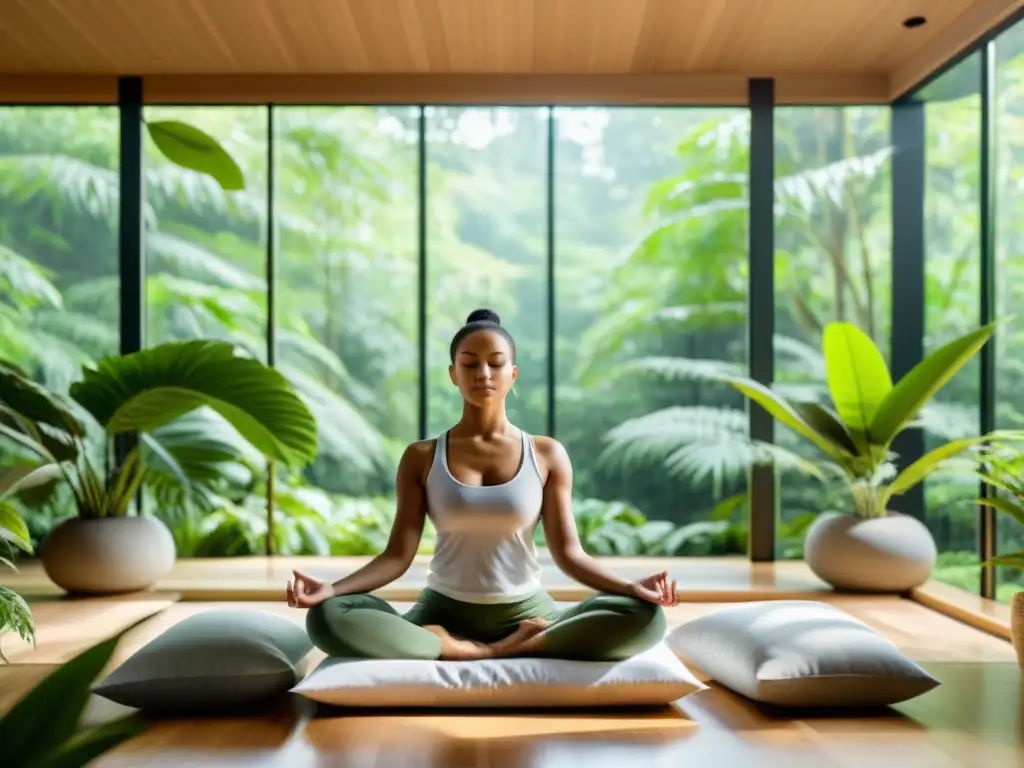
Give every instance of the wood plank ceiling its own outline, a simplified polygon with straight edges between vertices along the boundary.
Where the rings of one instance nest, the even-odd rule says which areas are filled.
[[[882,83],[887,96],[924,75],[972,39],[1019,7],[1022,0],[569,0],[0,0],[0,74],[20,75],[289,76],[388,75],[479,76],[746,77],[810,78]],[[906,28],[903,20],[920,14],[928,19],[922,27]]]

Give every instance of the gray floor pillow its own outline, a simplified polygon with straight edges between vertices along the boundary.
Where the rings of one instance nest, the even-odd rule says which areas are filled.
[[[665,640],[672,648],[722,686],[758,702],[789,707],[858,707],[890,705],[921,695],[940,683],[903,653],[889,640],[860,620],[831,605],[815,601],[793,600],[768,601],[741,604],[692,620],[671,631]]]
[[[94,693],[121,704],[143,710],[192,711],[257,703],[289,690],[298,680],[298,666],[314,647],[304,629],[286,618],[258,610],[213,610],[194,615],[173,626],[139,650],[92,688]]]

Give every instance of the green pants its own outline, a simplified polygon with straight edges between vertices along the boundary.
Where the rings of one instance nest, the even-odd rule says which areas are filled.
[[[516,602],[501,604],[472,604],[454,600],[425,588],[416,604],[402,616],[387,602],[371,595],[359,594],[334,597],[308,610],[306,618],[307,631],[312,642],[329,656],[382,659],[438,659],[441,652],[441,640],[423,626],[440,625],[454,636],[490,643],[512,634],[523,619],[542,617],[553,623],[544,632],[541,656],[594,661],[617,661],[637,654],[661,642],[667,629],[662,607],[629,596],[598,594],[560,612],[546,592]]]

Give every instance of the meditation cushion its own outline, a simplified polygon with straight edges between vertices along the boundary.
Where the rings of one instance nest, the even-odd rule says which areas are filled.
[[[298,666],[314,647],[304,629],[286,618],[263,611],[213,610],[197,614],[178,623],[137,651],[92,688],[94,693],[121,704],[144,710],[192,710],[250,704],[287,692],[299,677]]]
[[[789,707],[857,707],[890,705],[913,698],[934,688],[940,683],[897,649],[896,645],[860,620],[831,605],[815,601],[793,600],[768,601],[740,605],[689,621],[669,632],[665,641],[682,656],[726,688],[758,702]]]
[[[581,707],[659,705],[669,703],[707,687],[697,679],[665,644],[661,644],[626,660],[615,662],[580,661],[546,658],[514,658],[467,661],[379,660],[328,658],[291,690],[309,699],[329,705],[367,707]]]

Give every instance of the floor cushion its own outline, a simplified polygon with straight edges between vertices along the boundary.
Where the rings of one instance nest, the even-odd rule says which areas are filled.
[[[304,629],[286,618],[258,610],[211,610],[194,615],[171,627],[136,652],[92,688],[94,693],[121,704],[144,710],[190,711],[254,703],[287,692],[299,678],[300,664],[313,647]]]
[[[743,604],[694,619],[670,631],[665,639],[671,648],[726,688],[759,702],[791,707],[857,707],[890,705],[921,695],[940,683],[903,653],[891,641],[860,620],[834,606],[813,600],[771,600]]]
[[[664,705],[706,688],[666,645],[662,643],[629,659],[616,662],[597,662],[542,658],[514,658],[468,661],[378,660],[327,658],[291,690],[307,698],[328,705],[370,707],[582,707]]]

